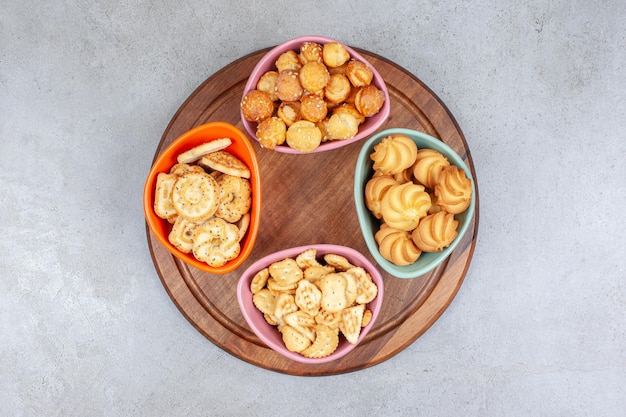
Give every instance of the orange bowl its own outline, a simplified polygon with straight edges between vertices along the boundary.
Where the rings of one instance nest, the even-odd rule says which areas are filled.
[[[231,272],[240,266],[250,255],[257,237],[260,220],[261,208],[261,183],[258,162],[254,149],[244,133],[231,124],[223,122],[211,122],[192,129],[177,138],[158,155],[151,168],[145,184],[143,198],[144,214],[149,228],[161,244],[171,253],[184,262],[203,271],[214,274],[223,274]],[[177,155],[201,144],[217,139],[229,137],[233,143],[225,150],[237,157],[249,167],[251,173],[250,182],[252,193],[252,202],[250,210],[250,223],[246,234],[240,243],[241,249],[238,257],[219,267],[213,267],[195,258],[192,253],[187,254],[179,250],[169,242],[168,237],[172,227],[168,221],[161,218],[154,212],[154,203],[157,174],[164,172],[169,172],[170,168],[177,163]]]

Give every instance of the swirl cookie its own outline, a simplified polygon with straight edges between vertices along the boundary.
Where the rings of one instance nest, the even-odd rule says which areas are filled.
[[[457,231],[458,221],[454,219],[454,215],[444,211],[440,211],[429,215],[422,219],[416,229],[412,231],[411,236],[412,240],[420,250],[428,252],[438,252],[449,246],[457,236]]]
[[[417,147],[414,141],[406,136],[398,134],[399,135],[391,135],[384,138],[375,146],[370,158],[374,162],[373,167],[375,171],[380,171],[384,174],[394,175],[400,173],[413,165],[417,154]]]
[[[414,229],[422,218],[426,216],[431,204],[430,195],[424,191],[423,186],[409,182],[403,184],[391,186],[384,196],[381,202],[381,208],[382,218],[385,223],[394,228],[399,230],[410,231]]]
[[[449,213],[456,214],[460,213],[468,208],[471,200],[472,188],[471,180],[466,177],[465,172],[452,165],[443,170],[439,177],[439,181],[435,188],[434,192],[436,197],[436,203]]]

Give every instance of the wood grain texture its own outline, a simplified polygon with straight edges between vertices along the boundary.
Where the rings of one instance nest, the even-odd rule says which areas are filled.
[[[399,279],[382,272],[385,282],[384,306],[375,325],[362,343],[350,354],[335,362],[313,366],[294,362],[279,355],[264,345],[250,330],[240,312],[236,298],[236,286],[240,273],[256,260],[275,251],[290,247],[318,243],[331,243],[353,247],[367,256],[374,264],[361,234],[353,202],[353,172],[361,144],[357,143],[336,150],[306,155],[290,155],[262,149],[252,140],[258,157],[262,181],[262,213],[258,239],[250,257],[236,272],[220,276],[207,274],[180,262],[166,251],[147,228],[148,242],[156,269],[167,292],[182,313],[196,329],[216,345],[235,356],[257,366],[291,375],[328,375],[355,371],[375,365],[392,357],[410,345],[434,323],[452,301],[463,281],[472,259],[478,228],[478,185],[476,210],[468,231],[449,259],[431,273],[412,279]],[[402,127],[420,130],[439,138],[452,147],[467,162],[476,183],[476,176],[469,149],[461,130],[444,104],[417,78],[388,60],[366,51],[359,50],[379,71],[389,86],[392,113],[383,128]],[[261,50],[237,60],[210,77],[193,92],[174,116],[165,131],[155,153],[155,157],[173,140],[191,128],[210,121],[227,121],[242,129],[239,117],[239,101],[249,73],[266,50]]]

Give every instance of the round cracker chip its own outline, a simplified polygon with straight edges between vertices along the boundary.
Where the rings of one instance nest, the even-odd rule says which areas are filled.
[[[310,358],[322,358],[327,356],[334,352],[337,349],[339,342],[338,332],[324,325],[317,325],[315,328],[315,339],[310,346],[300,352],[304,356]]]
[[[289,325],[286,324],[281,327],[282,338],[284,343],[286,347],[289,351],[296,352],[300,353],[310,346],[312,342],[305,336]]]
[[[182,175],[178,178],[174,184],[172,191],[172,203],[177,213],[192,222],[199,223],[209,219],[217,210],[219,203],[219,190],[218,185],[214,178],[205,173],[198,173],[193,172]]]
[[[234,155],[224,150],[213,152],[202,157],[198,162],[201,166],[227,174],[249,179],[251,174],[250,169],[238,158]]]
[[[177,161],[182,164],[188,164],[196,161],[200,159],[205,155],[218,151],[222,150],[226,148],[232,144],[231,138],[219,138],[202,144],[182,153],[177,156]]]

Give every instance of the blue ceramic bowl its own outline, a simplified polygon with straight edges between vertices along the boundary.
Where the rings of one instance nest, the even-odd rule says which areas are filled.
[[[380,267],[390,274],[398,278],[416,278],[429,272],[442,263],[455,249],[467,230],[474,214],[476,195],[475,185],[470,170],[460,156],[447,145],[438,139],[419,131],[402,128],[391,128],[379,132],[370,137],[364,144],[357,159],[354,183],[354,197],[358,219],[368,249]],[[413,140],[419,149],[428,148],[436,150],[443,154],[452,164],[464,170],[466,175],[472,181],[472,197],[469,207],[461,213],[454,216],[458,223],[458,235],[452,243],[441,252],[423,252],[415,263],[405,266],[398,266],[383,258],[378,249],[378,245],[374,237],[380,226],[380,220],[374,217],[366,206],[364,194],[365,186],[373,174],[373,162],[370,157],[376,145],[384,138],[394,134],[404,134]]]

